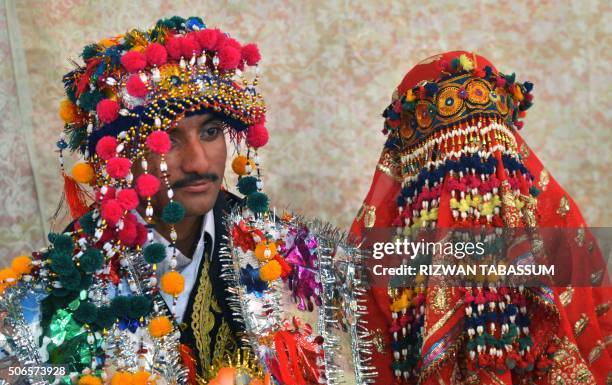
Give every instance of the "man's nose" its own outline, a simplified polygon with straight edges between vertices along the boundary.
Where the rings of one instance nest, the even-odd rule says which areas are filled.
[[[201,174],[205,173],[209,171],[210,163],[205,147],[199,138],[191,138],[183,147],[181,164],[182,166],[183,172]]]

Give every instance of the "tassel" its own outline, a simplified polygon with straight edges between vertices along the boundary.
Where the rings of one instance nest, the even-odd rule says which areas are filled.
[[[86,199],[88,196],[86,192],[73,178],[69,176],[65,173],[63,173],[64,181],[64,192],[67,204],[69,208],[72,219],[78,219],[83,215],[88,212],[88,207],[86,203]]]

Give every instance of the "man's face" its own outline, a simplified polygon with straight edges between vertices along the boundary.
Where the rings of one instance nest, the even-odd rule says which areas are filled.
[[[182,203],[186,210],[186,216],[199,216],[205,214],[214,206],[223,178],[227,153],[224,133],[225,123],[209,113],[182,118],[169,133],[172,147],[165,157],[168,168],[168,181],[174,193],[174,200]],[[166,186],[163,182],[162,174],[159,168],[160,156],[156,154],[150,154],[148,158],[149,172],[162,180],[160,191],[151,199],[155,212],[159,215],[169,200]],[[143,172],[138,163],[135,173],[136,177]]]

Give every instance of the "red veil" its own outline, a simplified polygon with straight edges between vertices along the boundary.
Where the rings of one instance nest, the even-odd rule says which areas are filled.
[[[521,119],[532,102],[530,83],[518,83],[512,75],[500,74],[488,60],[472,53],[457,51],[438,55],[422,62],[409,71],[397,88],[392,103],[385,111],[385,132],[388,136],[368,194],[352,227],[352,233],[360,237],[369,228],[399,227],[404,228],[427,227],[480,226],[514,228],[526,227],[575,229],[575,237],[560,240],[550,255],[567,257],[574,271],[582,269],[587,262],[577,256],[592,255],[591,261],[601,261],[600,252],[576,204],[552,177],[516,131],[522,127]],[[376,384],[451,384],[456,383],[513,384],[520,383],[557,384],[612,383],[609,346],[612,342],[609,306],[612,299],[609,288],[572,286],[531,288],[511,293],[484,289],[470,290],[430,286],[425,289],[406,288],[399,290],[371,287],[367,318],[375,343],[373,359],[379,373]],[[468,334],[471,310],[490,302],[517,309],[518,336],[504,348],[477,351]],[[410,322],[421,330],[417,344],[401,338]],[[602,280],[601,275],[594,274],[593,281]],[[598,262],[592,262],[589,268],[594,269]]]

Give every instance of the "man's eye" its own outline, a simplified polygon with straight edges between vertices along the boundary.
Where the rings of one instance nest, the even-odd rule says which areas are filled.
[[[205,140],[211,140],[217,138],[223,131],[221,127],[213,126],[209,127],[206,127],[202,129],[201,134],[201,138]]]

